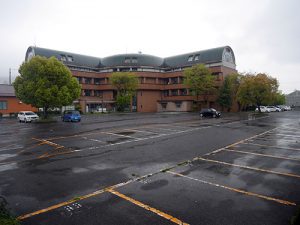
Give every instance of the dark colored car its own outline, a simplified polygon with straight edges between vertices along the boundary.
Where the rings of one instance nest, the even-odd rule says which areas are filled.
[[[66,110],[68,111],[64,111],[64,113],[62,117],[62,121],[67,122],[65,121],[69,121],[71,122],[76,121],[80,122],[81,120],[81,116],[79,111],[73,110]]]
[[[210,117],[217,118],[221,116],[221,113],[212,108],[205,108],[206,109],[202,109],[200,112],[200,117]]]

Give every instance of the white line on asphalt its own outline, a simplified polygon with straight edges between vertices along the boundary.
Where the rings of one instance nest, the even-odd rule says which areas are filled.
[[[133,129],[123,129],[126,130],[136,132],[144,133],[155,134],[161,134],[159,133],[153,132],[141,130]]]
[[[111,135],[123,137],[134,139],[140,139],[138,138],[126,135],[119,134],[115,133],[107,132],[102,132],[100,133]]]

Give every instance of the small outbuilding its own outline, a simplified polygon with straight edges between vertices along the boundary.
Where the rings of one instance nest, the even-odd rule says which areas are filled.
[[[37,108],[30,106],[32,105],[25,104],[16,97],[14,87],[11,85],[4,84],[0,84],[0,116],[8,116],[19,112],[20,111],[37,111]]]

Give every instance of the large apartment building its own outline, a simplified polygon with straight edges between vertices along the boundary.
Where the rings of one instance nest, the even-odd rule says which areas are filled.
[[[235,56],[233,50],[228,46],[221,47],[205,50],[164,58],[151,55],[141,54],[124,54],[116,55],[100,58],[36,47],[30,46],[27,51],[25,60],[28,61],[34,56],[55,57],[66,65],[71,71],[73,76],[77,78],[82,87],[81,97],[73,103],[80,104],[82,111],[87,112],[94,111],[102,107],[109,109],[113,109],[115,104],[116,94],[116,90],[110,83],[109,79],[112,73],[125,71],[134,73],[138,77],[139,81],[138,89],[132,101],[131,110],[139,112],[181,111],[191,111],[193,103],[197,99],[189,92],[189,87],[183,84],[184,73],[184,69],[197,64],[205,64],[216,78],[216,87],[221,85],[226,75],[236,72]],[[209,96],[209,106],[219,108],[216,102],[216,95]],[[198,100],[200,107],[202,99],[201,96]]]

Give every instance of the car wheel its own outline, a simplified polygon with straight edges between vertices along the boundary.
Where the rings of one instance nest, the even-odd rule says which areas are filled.
[[[212,117],[215,118],[216,118],[216,115],[214,113]]]
[[[203,114],[201,112],[200,117],[201,118],[203,118]]]

